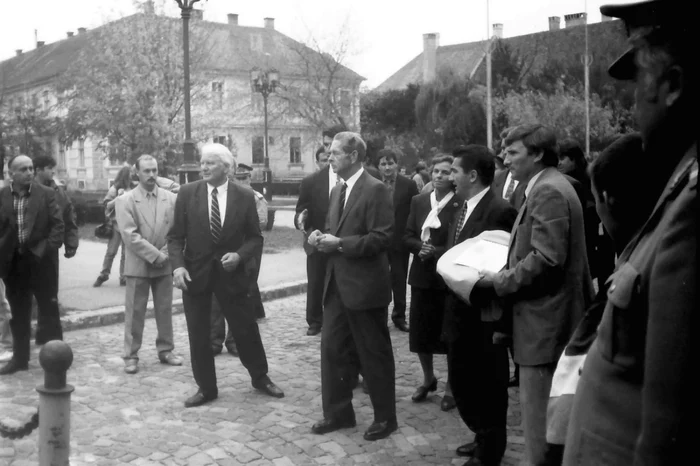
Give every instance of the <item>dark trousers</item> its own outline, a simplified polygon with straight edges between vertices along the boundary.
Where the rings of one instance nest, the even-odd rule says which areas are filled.
[[[333,279],[325,297],[324,318],[321,345],[322,392],[324,419],[349,420],[356,418],[352,405],[353,383],[360,369],[348,349],[354,345],[358,360],[362,367],[362,374],[367,385],[374,412],[374,422],[394,421],[396,417],[395,382],[395,366],[392,347],[387,324],[388,309],[384,308],[365,310],[351,310],[343,305]]]
[[[28,250],[22,254],[16,251],[13,256],[8,276],[5,280],[6,288],[6,296],[10,305],[12,318],[10,324],[13,340],[13,358],[20,363],[28,362],[30,353],[31,315],[32,309],[32,295],[36,297],[39,313],[43,315],[46,322],[60,321],[60,317],[56,293],[57,287],[53,286],[56,275],[55,270],[51,257],[54,251],[47,251],[44,257],[40,259]]]
[[[211,275],[208,288],[203,292],[194,294],[183,291],[183,301],[189,337],[191,359],[194,378],[201,391],[207,395],[218,395],[214,358],[210,337],[211,329],[210,315],[213,294],[221,305],[221,310],[231,330],[239,352],[241,362],[250,374],[252,381],[256,382],[267,375],[268,367],[265,352],[250,299],[247,293],[232,294],[226,286],[225,280],[215,269]]]
[[[321,328],[323,323],[323,298],[326,267],[328,259],[328,255],[323,253],[315,252],[307,256],[306,264],[308,285],[307,286],[306,319],[309,328]]]
[[[496,462],[503,456],[506,446],[506,424],[508,404],[507,388],[509,375],[507,348],[501,345],[494,345],[492,339],[494,326],[493,322],[482,322],[478,311],[471,309],[465,309],[469,314],[461,326],[458,333],[448,341],[448,373],[453,393],[460,416],[465,423],[476,435],[477,448],[476,456],[487,462]]]
[[[211,321],[211,342],[212,350],[220,352],[224,344],[227,349],[231,348],[235,343],[230,324],[228,327],[228,331],[226,331],[226,321],[219,305],[218,301],[215,296],[212,300]]]
[[[48,312],[39,305],[37,316],[37,327],[35,340],[40,343],[47,342],[53,340],[63,340],[62,325],[58,313],[54,314],[53,309],[49,308]],[[50,288],[51,293],[57,298],[59,287],[59,252],[57,250],[52,253],[47,252],[47,259],[50,260],[54,271],[51,282],[45,285]]]
[[[393,300],[392,321],[402,320],[406,321],[406,302],[407,280],[409,257],[409,250],[403,249],[389,250],[389,257],[391,272],[391,283],[393,295]]]

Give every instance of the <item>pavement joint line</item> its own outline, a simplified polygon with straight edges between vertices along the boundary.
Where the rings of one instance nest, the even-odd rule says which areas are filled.
[[[75,330],[105,326],[124,322],[124,305],[121,305],[92,310],[80,311],[73,311],[66,315],[61,317],[61,321],[64,332]],[[305,293],[307,288],[307,280],[299,280],[266,287],[260,290],[263,303],[271,301]],[[172,300],[172,315],[182,314],[183,310],[182,298]],[[146,318],[154,318],[153,302],[151,299],[147,306]],[[36,326],[36,321],[34,321],[32,326]]]

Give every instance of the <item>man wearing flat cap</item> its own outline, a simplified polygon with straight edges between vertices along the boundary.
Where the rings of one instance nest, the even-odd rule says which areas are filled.
[[[635,88],[635,114],[647,154],[654,160],[657,176],[666,181],[651,216],[619,257],[614,272],[608,281],[607,303],[596,340],[589,351],[576,391],[566,441],[563,464],[657,465],[686,464],[691,460],[697,427],[693,416],[697,409],[696,386],[691,379],[697,368],[697,295],[697,204],[698,63],[691,23],[695,18],[690,8],[695,2],[656,0],[623,5],[601,6],[601,13],[624,20],[629,35],[630,49],[610,67],[609,74],[617,79],[633,81]]]

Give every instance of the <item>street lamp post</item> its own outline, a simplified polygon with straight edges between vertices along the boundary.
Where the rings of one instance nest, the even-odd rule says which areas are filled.
[[[185,122],[185,139],[183,143],[183,163],[178,169],[181,185],[199,179],[199,173],[200,169],[195,160],[195,144],[191,137],[190,93],[190,74],[189,51],[189,22],[194,4],[201,0],[175,0],[181,10],[181,15],[183,22],[183,57],[184,79],[184,100]]]
[[[255,67],[250,74],[252,91],[261,94],[263,98],[264,114],[264,157],[263,180],[263,194],[269,202],[272,198],[272,172],[269,165],[268,136],[268,98],[270,94],[274,92],[279,83],[279,75],[277,71],[273,69],[263,71]]]

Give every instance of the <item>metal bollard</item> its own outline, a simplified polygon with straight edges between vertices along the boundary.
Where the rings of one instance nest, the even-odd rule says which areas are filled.
[[[44,385],[36,387],[39,397],[39,433],[38,438],[39,466],[69,466],[70,446],[70,400],[71,394],[74,390],[74,386],[66,384],[66,373],[73,361],[73,354],[69,345],[59,340],[54,340],[46,343],[41,350],[39,356],[39,361],[45,373]]]

